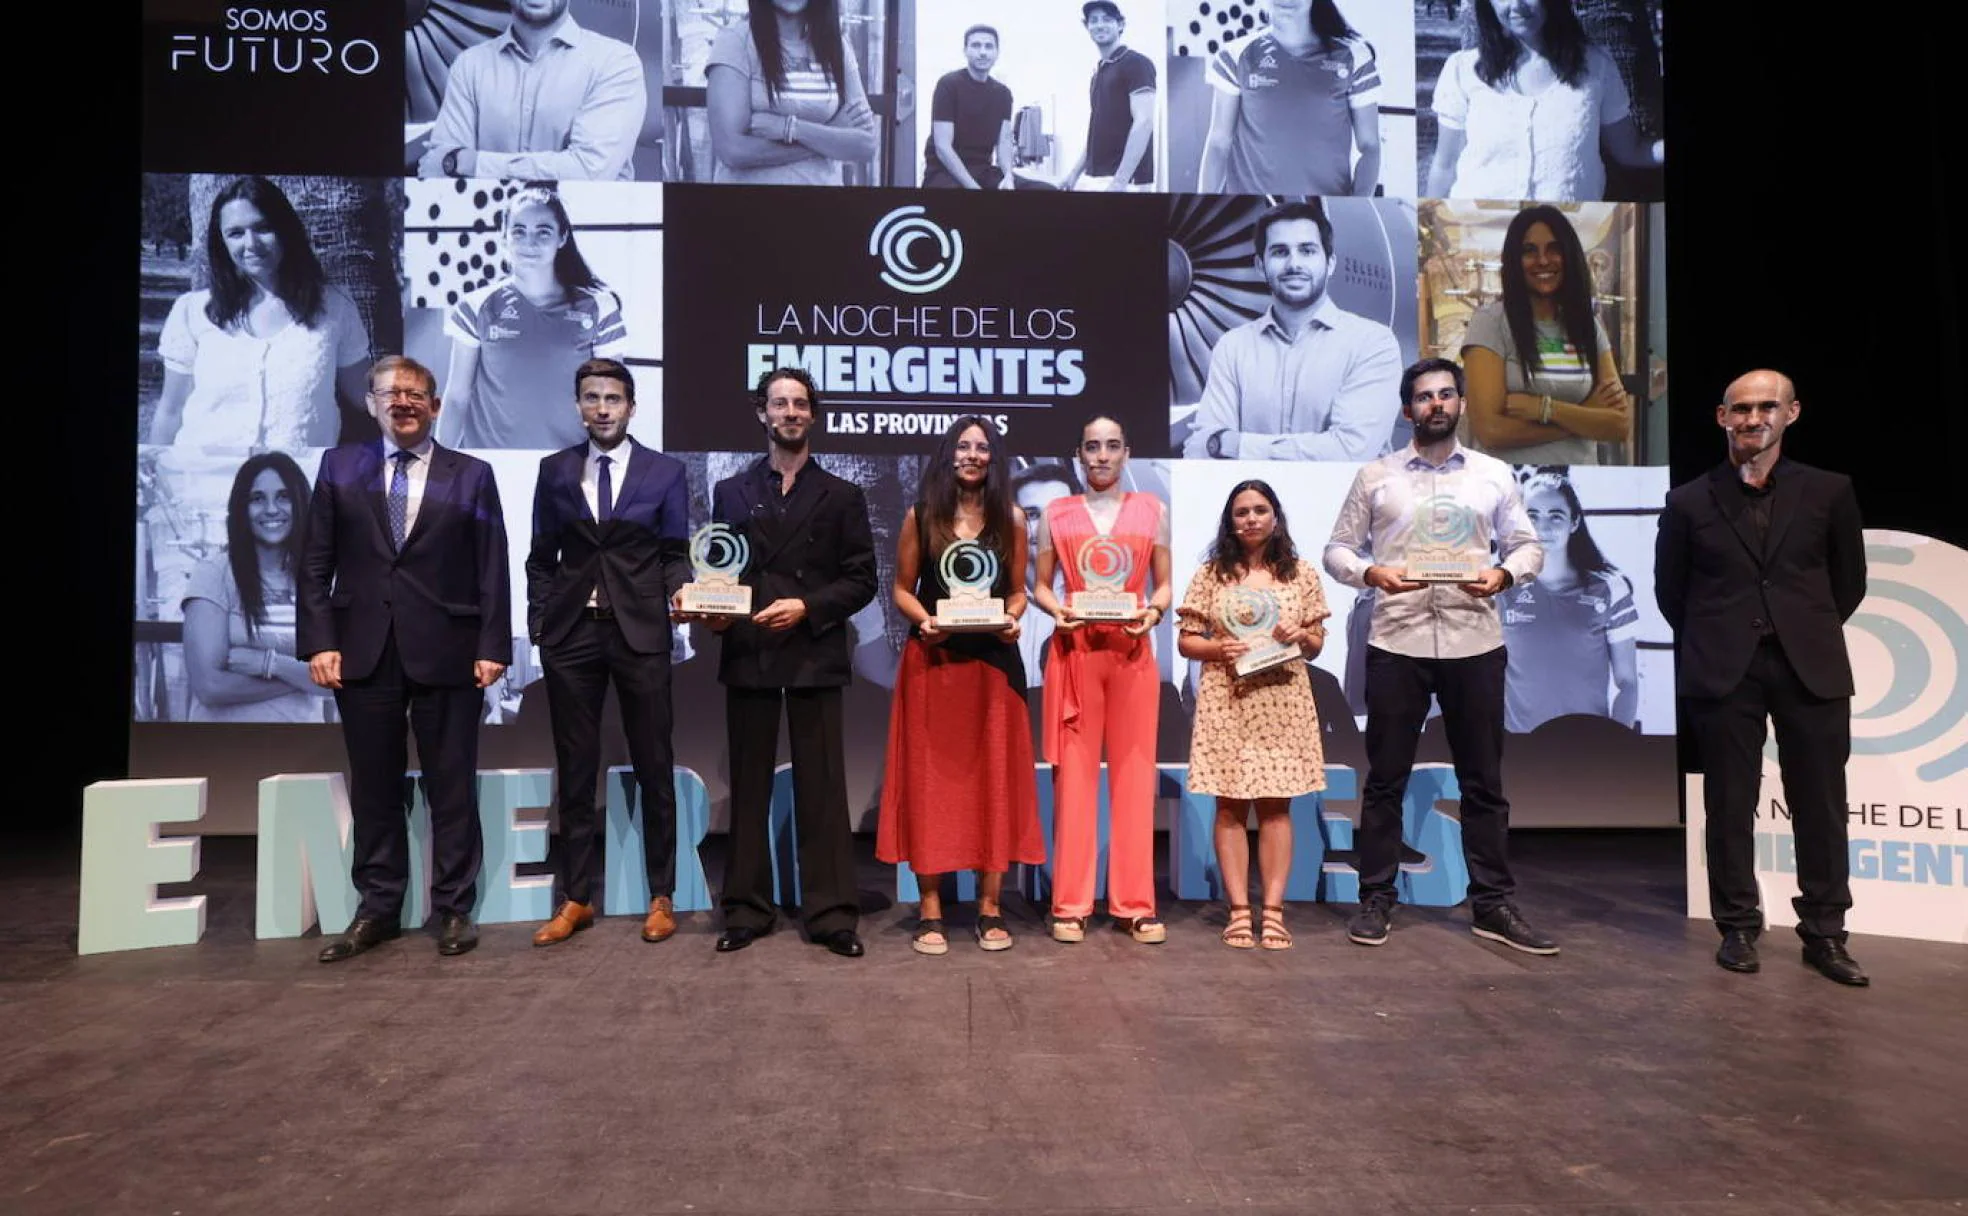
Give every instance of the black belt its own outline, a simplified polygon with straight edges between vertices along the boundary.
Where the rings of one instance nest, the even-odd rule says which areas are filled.
[[[615,614],[612,609],[590,605],[583,608],[583,615],[586,619],[595,620],[614,620]]]

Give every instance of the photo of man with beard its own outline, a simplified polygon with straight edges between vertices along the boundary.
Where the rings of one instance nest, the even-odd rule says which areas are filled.
[[[1387,449],[1399,415],[1402,360],[1399,343],[1390,327],[1341,309],[1328,292],[1334,263],[1333,226],[1319,199],[1283,203],[1264,212],[1252,226],[1253,257],[1272,298],[1268,310],[1222,335],[1211,352],[1207,379],[1183,453],[1188,458],[1364,461]]]

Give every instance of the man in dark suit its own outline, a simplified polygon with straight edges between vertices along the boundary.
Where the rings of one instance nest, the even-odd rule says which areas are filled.
[[[1850,478],[1782,458],[1781,437],[1802,411],[1788,377],[1761,369],[1732,382],[1715,414],[1727,437],[1727,460],[1704,477],[1671,490],[1660,519],[1656,558],[1656,599],[1679,644],[1677,686],[1703,771],[1711,913],[1723,937],[1716,962],[1732,972],[1758,971],[1756,941],[1763,927],[1755,869],[1754,837],[1767,718],[1775,722],[1783,794],[1792,818],[1800,895],[1793,900],[1806,963],[1837,982],[1861,987],[1869,981],[1845,947],[1844,915],[1849,906],[1845,767],[1850,751],[1850,700],[1855,687],[1841,627],[1865,597],[1866,573],[1860,513]]]
[[[613,359],[590,359],[575,372],[575,402],[590,441],[542,458],[535,490],[531,547],[526,561],[528,634],[542,652],[559,784],[561,907],[533,936],[535,946],[553,945],[592,925],[601,717],[608,683],[614,681],[642,806],[644,856],[651,898],[641,936],[656,943],[674,935],[675,826],[668,601],[688,579],[688,485],[683,463],[635,443],[626,429],[635,411],[634,379],[628,368]]]
[[[493,470],[484,462],[435,445],[430,435],[441,405],[431,371],[403,356],[387,356],[370,371],[368,401],[384,438],[335,448],[323,454],[307,518],[303,576],[298,581],[298,648],[317,684],[335,691],[349,762],[357,914],[345,932],[320,952],[321,962],[343,961],[397,935],[409,876],[407,808],[403,794],[408,760],[405,717],[416,738],[432,825],[431,896],[440,921],[439,953],[464,954],[478,942],[472,915],[482,851],[475,774],[483,694],[511,662],[510,591],[506,533]]]
[[[716,944],[720,953],[742,949],[771,930],[775,917],[767,832],[782,705],[790,728],[802,919],[812,940],[845,957],[862,955],[844,757],[842,690],[852,677],[848,619],[874,597],[876,564],[865,497],[859,486],[826,472],[810,457],[809,438],[818,416],[819,396],[809,374],[793,367],[766,372],[755,386],[755,409],[768,437],[767,455],[715,487],[712,516],[746,536],[752,558],[743,580],[753,591],[755,612],[749,619],[709,621],[723,636],[719,678],[726,686],[731,802],[730,856],[720,897],[726,926]]]

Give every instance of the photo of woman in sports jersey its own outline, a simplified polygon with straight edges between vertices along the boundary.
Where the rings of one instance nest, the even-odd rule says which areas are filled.
[[[1548,720],[1569,715],[1605,716],[1637,730],[1640,704],[1636,635],[1639,618],[1632,581],[1609,561],[1593,537],[1567,466],[1524,466],[1518,470],[1526,511],[1545,553],[1544,567],[1535,580],[1513,586],[1497,596],[1508,655],[1506,683],[1506,731],[1526,734]]]
[[[1168,124],[1171,190],[1184,193],[1261,195],[1270,197],[1411,196],[1415,158],[1414,17],[1404,6],[1349,0],[1278,0],[1263,10],[1254,4],[1236,8],[1178,0],[1169,9]]]
[[[536,183],[514,191],[498,223],[498,252],[508,272],[463,295],[450,309],[443,324],[451,348],[437,425],[438,442],[461,448],[555,451],[582,441],[586,436],[574,398],[573,371],[589,358],[621,353],[627,334],[620,298],[596,275],[580,251],[569,215],[554,184]]]

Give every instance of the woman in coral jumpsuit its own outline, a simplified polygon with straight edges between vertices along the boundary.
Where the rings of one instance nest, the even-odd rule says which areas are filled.
[[[1087,493],[1054,499],[1041,518],[1034,600],[1055,619],[1044,681],[1044,756],[1054,767],[1053,939],[1063,942],[1083,941],[1096,887],[1098,796],[1103,748],[1108,768],[1110,823],[1108,909],[1115,925],[1143,944],[1164,942],[1167,930],[1156,914],[1153,843],[1159,674],[1147,635],[1166,614],[1171,600],[1168,513],[1160,498],[1122,489],[1128,449],[1120,424],[1099,415],[1086,424],[1078,452]],[[1090,588],[1087,570],[1097,579],[1126,571],[1124,586],[1138,605],[1129,621],[1085,620],[1072,609],[1072,594]],[[1064,582],[1065,596],[1054,593],[1055,573]]]

